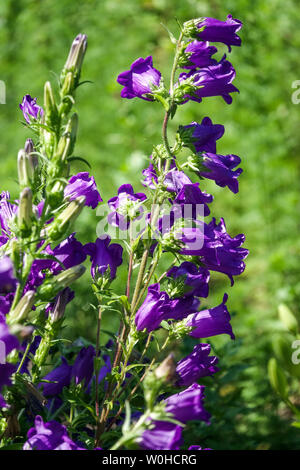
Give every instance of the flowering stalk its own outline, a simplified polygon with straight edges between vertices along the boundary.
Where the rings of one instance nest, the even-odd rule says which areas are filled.
[[[213,197],[202,190],[207,178],[237,194],[240,158],[235,155],[219,155],[215,143],[224,134],[224,127],[205,117],[201,121],[179,126],[173,146],[169,143],[168,124],[180,108],[191,100],[198,102],[207,97],[220,96],[229,104],[236,89],[232,83],[236,72],[225,56],[218,62],[213,56],[217,50],[209,41],[239,46],[241,22],[228,15],[226,21],[204,18],[188,21],[181,27],[178,40],[171,38],[176,47],[169,86],[165,87],[162,75],[153,65],[152,56],[137,59],[129,69],[118,76],[122,97],[129,99],[137,97],[149,103],[156,102],[163,106],[162,142],[154,146],[148,167],[143,170],[143,184],[148,193],[135,192],[131,184],[123,184],[115,197],[108,200],[107,224],[128,234],[128,242],[114,243],[107,232],[83,246],[72,231],[75,221],[85,206],[95,209],[102,200],[93,177],[86,172],[71,175],[79,117],[72,112],[87,44],[87,36],[80,34],[74,40],[60,78],[58,100],[50,82],[46,82],[44,89],[44,107],[40,106],[28,93],[20,106],[27,126],[36,134],[35,142],[29,139],[18,155],[19,199],[12,202],[8,193],[2,193],[0,203],[1,240],[0,279],[0,340],[5,342],[8,363],[0,366],[0,407],[6,411],[9,442],[22,433],[17,419],[25,410],[27,416],[35,416],[23,449],[63,449],[102,448],[178,449],[185,445],[181,432],[189,421],[197,419],[208,424],[210,416],[204,408],[204,386],[200,384],[203,378],[217,373],[217,357],[210,355],[211,344],[201,342],[183,359],[169,352],[185,337],[208,338],[221,334],[234,338],[225,294],[219,306],[200,309],[201,302],[208,297],[210,276],[215,270],[228,276],[232,285],[235,277],[243,272],[248,251],[242,247],[244,236],[229,237],[223,218],[218,224],[214,217],[207,223]],[[83,263],[88,255],[91,261],[92,288],[96,298],[97,322],[95,329],[95,346],[89,342],[75,341],[69,347],[61,344],[67,304],[73,300],[72,284],[85,273]],[[114,339],[103,345],[101,328],[106,314],[119,316],[119,332],[110,332]],[[120,295],[112,284],[122,266],[127,270],[127,279]],[[181,164],[178,157],[184,147],[192,153]],[[135,398],[144,399],[144,409],[135,406]],[[167,270],[164,259],[166,252],[169,257]],[[42,420],[47,414],[49,421]]]

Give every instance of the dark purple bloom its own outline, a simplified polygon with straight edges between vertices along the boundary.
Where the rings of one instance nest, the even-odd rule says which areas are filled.
[[[176,169],[171,171],[166,175],[164,182],[165,186],[168,191],[177,193],[187,184],[192,184],[192,182],[188,176],[182,171]]]
[[[76,386],[84,381],[84,387],[87,387],[92,377],[94,368],[94,363],[95,351],[94,347],[90,345],[90,346],[82,348],[79,352],[72,368],[71,377],[74,377]]]
[[[155,189],[157,182],[158,184],[158,179],[156,171],[152,162],[151,164],[151,161],[148,167],[142,171],[142,173],[145,178],[143,182],[143,184],[145,187],[149,187],[151,189]]]
[[[45,251],[55,257],[64,265],[66,269],[75,266],[84,262],[86,258],[86,254],[83,246],[75,237],[75,231],[68,238],[64,240],[52,250],[49,245]],[[54,261],[52,267],[51,265],[51,269],[55,274],[62,269],[60,265]]]
[[[198,38],[205,41],[217,42],[221,42],[228,46],[230,52],[232,45],[237,46],[241,46],[241,39],[236,33],[240,30],[242,26],[242,22],[240,20],[232,18],[232,15],[228,15],[226,21],[222,21],[214,18],[205,18],[197,24],[197,28],[199,29]],[[203,31],[201,29],[204,27]]]
[[[205,67],[216,64],[218,62],[210,57],[217,52],[217,48],[215,46],[211,46],[208,41],[203,42],[195,40],[195,41],[189,43],[185,49],[185,52],[187,55],[189,63],[185,64],[181,67],[189,69],[194,69],[200,67]]]
[[[17,211],[18,207],[18,206],[13,204],[9,202],[10,198],[10,193],[8,192],[3,191],[1,194],[0,199],[0,221],[2,232],[2,236],[4,237],[2,245],[3,244],[5,243],[5,238],[7,242],[8,237],[11,232],[9,226],[10,223]]]
[[[147,199],[145,193],[134,193],[133,187],[129,184],[123,184],[118,190],[118,196],[112,198],[108,200],[108,205],[112,212],[108,216],[108,222],[114,226],[118,226],[122,230],[127,230],[132,219],[138,219],[142,216],[143,210],[141,206],[141,202]]]
[[[230,322],[231,317],[226,306],[228,295],[225,293],[222,303],[216,307],[198,312],[189,316],[186,321],[186,326],[193,327],[193,330],[188,335],[198,338],[205,338],[222,334],[228,334],[233,340],[235,337],[232,330]]]
[[[122,258],[123,248],[118,244],[110,243],[110,237],[108,236],[105,238],[98,238],[95,243],[89,243],[84,246],[85,253],[90,256],[92,264],[91,269],[91,273],[94,278],[97,273],[104,275],[109,268],[110,270],[110,278],[114,279],[116,276],[117,267],[122,264]]]
[[[197,152],[209,152],[216,153],[216,141],[222,137],[224,133],[224,126],[219,124],[212,124],[210,117],[204,117],[201,123],[193,122],[189,125],[184,126],[180,126],[179,131],[180,135],[186,146],[190,147]]]
[[[211,348],[210,344],[197,344],[194,348],[192,353],[187,356],[178,362],[176,369],[179,378],[176,384],[181,387],[187,387],[198,381],[201,377],[210,376],[217,372],[219,369],[215,366],[218,362],[218,358],[215,356],[209,356]]]
[[[125,71],[120,74],[117,79],[118,83],[125,87],[121,91],[121,97],[130,99],[137,97],[150,101],[154,99],[151,95],[154,87],[158,87],[161,79],[161,73],[153,67],[153,61],[152,56],[148,56],[146,59],[140,58],[135,61],[131,66],[130,70]]]
[[[174,266],[168,271],[167,276],[174,279],[183,278],[185,287],[184,290],[184,295],[187,296],[208,297],[210,272],[206,268],[202,267],[198,267],[193,263],[186,261],[179,266]]]
[[[234,282],[233,277],[234,276],[242,274],[245,269],[245,264],[243,260],[246,258],[249,252],[247,249],[241,247],[245,240],[244,234],[240,234],[233,238],[226,232],[226,227],[224,219],[221,217],[219,224],[216,223],[216,219],[214,217],[211,222],[206,227],[209,232],[213,229],[216,246],[215,250],[209,248],[203,251],[203,255],[202,262],[206,265],[207,269],[224,273],[230,278],[232,286]]]
[[[181,217],[185,218],[186,217],[196,219],[198,215],[202,216],[206,216],[210,214],[210,210],[207,204],[211,203],[213,200],[213,196],[207,193],[201,191],[199,187],[199,183],[189,183],[184,185],[179,191],[174,201],[173,209],[176,213],[181,212]]]
[[[29,429],[27,436],[27,440],[23,446],[23,450],[86,450],[83,448],[79,447],[76,443],[72,441],[68,435],[66,427],[55,421],[44,422],[41,416],[36,416],[35,421],[34,427]]]
[[[203,160],[202,164],[209,170],[207,171],[203,170],[199,171],[199,175],[206,178],[214,180],[218,186],[223,187],[227,186],[233,193],[237,193],[239,189],[238,184],[238,178],[243,171],[241,168],[234,170],[235,167],[240,164],[241,160],[237,155],[219,155],[211,153],[205,153],[203,156]]]
[[[178,450],[183,443],[182,434],[182,427],[174,424],[170,422],[162,421],[153,421],[154,427],[143,432],[142,436],[136,441],[142,449],[157,450]]]
[[[71,201],[75,199],[80,196],[86,196],[85,205],[92,207],[92,210],[96,208],[99,202],[102,202],[102,199],[99,193],[93,176],[90,177],[88,172],[82,172],[71,177],[67,185],[64,190],[64,196]]]
[[[192,296],[186,296],[181,298],[177,298],[169,301],[169,306],[163,319],[166,320],[170,319],[175,320],[181,320],[186,317],[190,314],[198,310],[200,304],[200,300]]]
[[[64,357],[62,357],[62,361],[61,365],[54,369],[42,379],[53,383],[40,383],[43,387],[43,393],[46,397],[59,395],[62,392],[63,388],[69,386],[71,381],[72,366],[69,365]]]
[[[23,97],[22,103],[19,106],[23,113],[23,115],[26,121],[30,124],[31,120],[31,118],[37,119],[40,117],[42,117],[44,112],[42,108],[36,103],[37,99],[38,98],[33,98],[28,94]]]
[[[13,265],[11,260],[8,256],[4,256],[4,257],[0,259],[0,293],[2,294],[6,294],[15,290],[16,286],[16,279],[14,275],[14,270]]]
[[[166,412],[173,414],[174,418],[184,424],[189,421],[194,420],[200,420],[204,421],[209,424],[210,414],[205,410],[203,405],[204,395],[204,391],[205,387],[194,383],[193,385],[179,393],[169,397],[165,400],[166,408],[165,407]]]
[[[148,286],[148,293],[143,303],[137,312],[135,318],[135,322],[137,329],[141,331],[146,328],[148,332],[152,331],[159,327],[160,324],[167,314],[168,310],[170,306],[169,301],[169,297],[166,292],[160,292],[160,286],[159,283]]]
[[[188,73],[182,73],[179,77],[179,85],[187,80],[190,82],[192,79],[192,83],[195,88],[192,95],[187,94],[184,101],[192,100],[200,103],[204,97],[218,96],[222,96],[226,103],[230,104],[232,100],[230,93],[239,91],[232,83],[236,75],[235,70],[231,63],[227,61],[225,55],[219,63],[199,70],[193,70]]]

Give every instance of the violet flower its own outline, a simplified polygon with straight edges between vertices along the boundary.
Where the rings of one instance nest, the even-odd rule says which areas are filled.
[[[2,294],[6,294],[15,290],[17,281],[14,275],[14,268],[11,260],[8,256],[4,256],[4,257],[0,259],[0,293]]]
[[[76,175],[72,176],[64,190],[64,196],[71,201],[75,199],[80,196],[86,196],[85,205],[92,207],[92,210],[96,208],[99,202],[102,202],[102,199],[99,193],[93,176],[90,177],[88,172],[81,172]]]
[[[214,18],[205,18],[196,25],[199,30],[197,34],[198,38],[204,41],[219,42],[223,43],[228,46],[230,52],[232,45],[237,46],[241,46],[241,39],[236,33],[242,28],[242,23],[240,20],[232,18],[232,15],[228,15],[226,20],[222,21]]]
[[[31,122],[31,118],[38,119],[38,118],[43,116],[44,112],[42,107],[36,104],[37,98],[33,98],[28,94],[26,94],[23,98],[22,102],[19,106],[23,113],[23,115],[27,123],[30,124]]]
[[[177,381],[177,385],[181,387],[187,387],[198,381],[202,377],[211,376],[219,370],[216,366],[218,362],[218,358],[215,356],[209,356],[211,348],[210,344],[197,344],[194,348],[192,353],[187,356],[179,361],[176,368],[176,371],[179,377]]]
[[[182,434],[182,427],[166,421],[153,421],[154,428],[149,429],[145,430],[140,438],[137,439],[137,442],[142,449],[147,450],[178,450],[183,443]]]
[[[120,84],[124,87],[121,92],[121,97],[131,99],[135,97],[138,97],[148,101],[153,101],[154,99],[152,95],[153,87],[158,87],[161,79],[161,73],[153,67],[153,60],[151,55],[145,58],[147,59],[140,58],[133,62],[130,69],[119,74],[117,81]]]
[[[235,337],[232,330],[230,322],[231,317],[226,306],[228,295],[224,294],[223,300],[221,304],[216,307],[209,309],[203,310],[194,314],[188,316],[185,322],[185,325],[194,329],[188,335],[197,338],[205,338],[222,334],[228,334],[233,340]]]
[[[167,313],[170,306],[169,297],[166,292],[160,292],[160,286],[158,283],[149,286],[147,295],[143,303],[137,312],[135,318],[135,322],[137,330],[141,331],[146,328],[149,333],[157,328],[158,328],[161,322],[165,317]]]
[[[71,378],[75,378],[75,384],[77,385],[84,382],[84,387],[87,387],[92,377],[94,368],[94,364],[95,350],[91,344],[90,346],[82,348],[79,352],[74,363],[71,373]]]
[[[2,364],[3,360],[5,361],[7,355],[15,349],[19,349],[19,343],[16,337],[10,333],[9,329],[6,323],[5,316],[0,312],[0,408],[6,406],[5,400],[1,394],[1,390],[3,386],[12,384],[10,378],[12,374],[16,369],[15,365],[8,363]]]
[[[187,56],[188,62],[181,66],[187,69],[194,69],[200,67],[205,67],[216,64],[218,62],[210,57],[217,52],[217,48],[215,46],[211,46],[208,41],[202,42],[204,41],[198,41],[196,40],[189,43],[185,49],[185,53]]]
[[[191,100],[198,102],[201,102],[203,97],[222,96],[226,103],[230,104],[232,100],[230,93],[239,91],[232,83],[236,75],[235,70],[231,63],[226,60],[226,56],[224,56],[219,63],[199,70],[193,70],[188,73],[183,73],[179,75],[179,84],[183,84],[185,81],[192,82],[193,87],[195,87],[192,94],[186,94],[184,102]]]
[[[209,425],[210,414],[205,410],[203,405],[204,395],[204,391],[205,387],[194,383],[193,385],[179,393],[169,397],[164,401],[166,405],[165,409],[167,413],[171,413],[175,419],[184,424],[192,420],[199,420],[204,421]]]
[[[156,171],[154,167],[153,163],[150,162],[148,167],[142,171],[143,176],[145,177],[142,183],[145,187],[149,187],[151,189],[155,189],[158,182],[158,179]]]
[[[94,278],[97,273],[104,275],[109,268],[110,275],[110,279],[113,280],[116,276],[117,267],[122,264],[122,257],[123,249],[121,245],[114,243],[110,244],[111,239],[107,235],[106,238],[98,238],[95,243],[89,243],[84,246],[84,250],[87,255],[89,255],[92,263],[91,268],[91,273]]]
[[[59,395],[62,392],[63,388],[69,386],[71,381],[72,365],[71,367],[62,355],[62,361],[61,365],[54,369],[45,376],[43,380],[51,381],[53,383],[40,383],[43,387],[43,393],[46,397]]]
[[[210,273],[206,268],[202,267],[198,267],[193,263],[188,261],[184,261],[180,266],[175,266],[170,269],[167,273],[168,278],[178,279],[182,278],[184,281],[184,295],[187,296],[207,297],[209,290],[209,285]]]
[[[234,193],[238,193],[239,188],[238,183],[238,178],[243,171],[241,168],[234,170],[235,167],[240,164],[241,160],[239,156],[231,154],[223,156],[211,153],[204,153],[202,163],[209,171],[202,170],[198,172],[200,176],[216,181],[215,182],[218,186],[223,187],[227,186]]]
[[[14,217],[18,209],[18,206],[9,202],[10,198],[10,193],[6,191],[3,191],[0,196],[0,221],[2,232],[3,242],[7,241],[9,236],[11,232],[9,227],[10,223]]]
[[[86,450],[83,448],[79,447],[76,443],[72,441],[68,435],[66,427],[55,421],[44,422],[41,416],[36,416],[35,420],[34,427],[30,428],[27,434],[27,440],[23,446],[23,450]]]
[[[167,191],[172,192],[178,193],[186,184],[192,184],[192,182],[188,176],[182,171],[176,169],[169,172],[168,172],[165,178],[164,183],[166,187]]]
[[[196,152],[207,152],[216,153],[216,141],[222,137],[224,133],[224,126],[220,124],[212,124],[210,117],[204,117],[201,123],[193,122],[188,125],[179,127],[179,134],[185,145],[189,147]]]
[[[121,230],[127,230],[130,224],[130,220],[142,218],[143,209],[141,206],[141,202],[147,199],[146,195],[143,193],[134,193],[133,187],[129,184],[122,184],[118,190],[118,196],[112,198],[108,200],[108,205],[112,212],[108,214],[108,222],[112,225],[116,227],[118,226]]]
[[[191,183],[187,184],[184,184],[177,194],[174,200],[174,205],[172,209],[176,214],[180,213],[183,218],[187,217],[190,218],[195,219],[199,216],[207,216],[210,214],[210,210],[207,204],[211,203],[213,200],[213,196],[205,192],[202,192],[199,187],[199,183]],[[175,218],[179,218],[177,215]]]

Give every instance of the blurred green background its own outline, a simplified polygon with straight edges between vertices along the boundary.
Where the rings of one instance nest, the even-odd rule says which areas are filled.
[[[234,153],[241,156],[244,172],[240,178],[240,192],[238,196],[205,180],[201,187],[216,196],[211,210],[216,217],[224,216],[229,234],[246,233],[246,245],[250,250],[246,271],[231,289],[228,279],[214,275],[209,305],[220,303],[224,290],[229,293],[229,308],[236,337],[235,343],[225,338],[215,344],[223,373],[210,383],[207,404],[214,417],[209,428],[196,426],[192,427],[193,442],[217,449],[300,449],[300,430],[291,427],[291,415],[271,390],[267,376],[267,362],[272,355],[274,338],[286,334],[277,317],[277,305],[284,301],[298,316],[300,295],[299,258],[299,119],[300,107],[291,102],[292,83],[300,77],[300,8],[297,0],[163,0],[7,0],[0,3],[0,79],[6,83],[6,105],[0,105],[0,151],[1,159],[0,190],[10,190],[13,197],[17,197],[16,170],[16,156],[30,132],[20,124],[22,117],[18,106],[25,92],[31,94],[42,104],[43,83],[50,78],[54,84],[63,65],[73,37],[80,32],[88,34],[89,45],[83,70],[83,79],[93,82],[78,89],[76,107],[79,114],[80,124],[76,154],[89,160],[104,201],[115,194],[119,184],[131,181],[140,192],[140,172],[146,165],[153,144],[160,142],[162,110],[159,105],[136,100],[121,100],[116,77],[138,57],[153,55],[155,65],[167,78],[173,56],[173,47],[161,22],[177,35],[178,29],[175,18],[183,21],[201,16],[212,16],[224,20],[229,13],[243,21],[242,48],[235,48],[229,57],[237,71],[236,85],[241,94],[234,94],[232,105],[226,105],[220,97],[205,99],[202,104],[190,103],[180,108],[170,130],[170,137],[178,125],[200,120],[207,115],[216,123],[225,124],[226,132],[218,146],[219,153]],[[95,314],[88,304],[92,297],[87,283],[79,283],[76,300],[69,310],[69,325],[71,333],[95,340]],[[88,208],[81,216],[77,227],[78,237],[82,242],[95,240],[98,217]],[[293,401],[299,400],[299,382],[292,382]],[[122,271],[115,285],[121,286],[126,273]],[[85,171],[83,164],[79,163],[74,171]],[[190,350],[189,344],[182,344],[182,350]]]

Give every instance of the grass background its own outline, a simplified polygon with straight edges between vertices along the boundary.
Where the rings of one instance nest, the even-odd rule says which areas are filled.
[[[232,235],[246,233],[246,245],[250,250],[246,271],[231,289],[228,280],[220,276],[213,276],[211,306],[220,303],[224,290],[229,293],[229,307],[237,339],[234,343],[225,337],[214,343],[219,356],[222,370],[228,371],[211,382],[207,401],[213,416],[212,425],[208,428],[195,424],[190,432],[193,442],[217,449],[300,449],[300,431],[291,427],[291,417],[270,388],[266,369],[267,363],[272,354],[272,342],[276,336],[286,334],[277,319],[277,303],[285,301],[298,316],[300,291],[299,264],[299,107],[291,102],[292,83],[300,77],[300,10],[297,0],[209,0],[86,0],[81,2],[69,0],[8,0],[0,3],[0,79],[6,83],[6,105],[0,105],[0,153],[1,159],[0,190],[10,190],[13,197],[17,197],[16,170],[16,156],[29,134],[20,122],[22,117],[18,106],[24,94],[29,93],[42,103],[43,82],[50,78],[54,84],[63,65],[72,39],[78,32],[87,33],[89,42],[82,78],[93,82],[78,89],[76,106],[80,121],[76,154],[86,158],[90,163],[103,199],[114,196],[119,185],[129,181],[140,191],[140,172],[146,165],[153,144],[160,142],[162,110],[159,105],[136,100],[121,100],[116,77],[138,57],[153,55],[155,65],[167,78],[174,49],[161,22],[177,35],[176,17],[182,22],[200,16],[213,16],[224,20],[229,13],[243,21],[242,47],[233,49],[230,58],[237,71],[236,85],[241,94],[234,94],[232,105],[226,105],[220,97],[205,99],[202,104],[193,103],[180,107],[170,130],[170,136],[178,125],[200,120],[207,115],[216,123],[224,123],[226,131],[218,146],[219,153],[234,153],[241,156],[244,172],[240,178],[240,193],[236,195],[209,182],[204,182],[201,187],[216,197],[211,209],[215,217],[223,216]],[[85,283],[77,283],[77,296],[68,314],[68,334],[95,339],[95,316],[88,303],[92,297]],[[95,240],[98,217],[88,208],[81,216],[76,228],[79,239],[83,242]],[[122,271],[115,282],[117,289],[121,287],[127,272]],[[292,382],[292,389],[296,401],[299,393],[299,383]],[[181,350],[190,350],[190,343],[183,343]],[[86,171],[81,163],[73,171]],[[220,46],[220,54],[227,51]],[[114,320],[106,319],[108,325]]]

